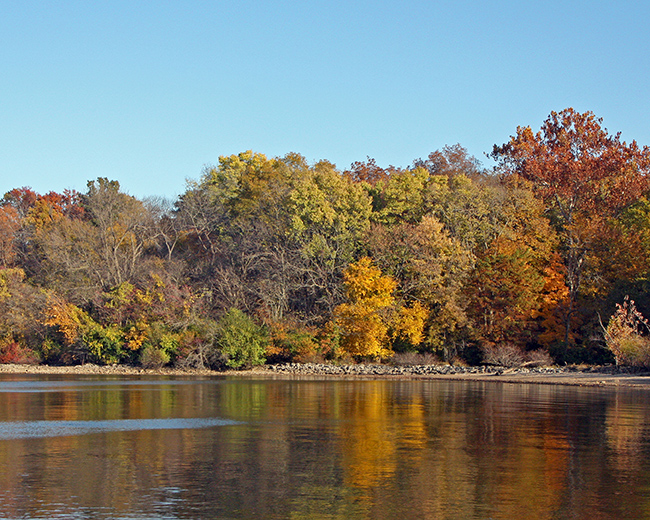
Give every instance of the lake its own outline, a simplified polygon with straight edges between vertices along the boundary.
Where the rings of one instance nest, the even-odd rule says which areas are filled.
[[[234,378],[114,378],[106,376],[49,376],[0,375],[0,519],[398,519],[650,519],[650,392],[628,388],[596,388],[438,380],[420,381],[315,379],[294,380]]]

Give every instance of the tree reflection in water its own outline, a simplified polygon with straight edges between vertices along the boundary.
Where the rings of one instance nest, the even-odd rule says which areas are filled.
[[[0,385],[0,513],[3,518],[290,518],[374,519],[571,518],[650,518],[647,488],[650,476],[647,393],[641,390],[589,388],[454,381],[250,380],[241,378],[189,380],[159,379],[137,380],[4,376]],[[39,435],[2,435],[21,424],[37,428]]]

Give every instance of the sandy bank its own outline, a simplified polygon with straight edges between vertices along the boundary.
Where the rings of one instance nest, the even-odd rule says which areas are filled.
[[[511,383],[526,383],[583,386],[619,386],[645,388],[650,389],[650,372],[625,373],[612,367],[598,368],[553,367],[507,369],[500,367],[411,366],[397,367],[382,365],[352,365],[342,366],[311,364],[274,365],[258,367],[245,371],[230,371],[222,372],[205,369],[177,369],[173,368],[147,369],[122,365],[108,366],[89,365],[69,366],[22,365],[0,364],[0,374],[24,374],[107,375],[120,377],[145,376],[221,377],[230,376],[253,378],[293,379],[334,378],[359,379],[401,379],[405,380],[424,379],[466,380]]]

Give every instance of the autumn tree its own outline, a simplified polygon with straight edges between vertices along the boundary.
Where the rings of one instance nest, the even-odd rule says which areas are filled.
[[[416,302],[428,309],[425,344],[427,348],[440,353],[451,352],[467,324],[466,299],[463,290],[474,261],[473,254],[452,238],[442,224],[430,215],[417,224],[402,223],[392,227],[374,225],[366,239],[367,247],[382,270],[393,277],[397,282],[396,296],[399,304],[410,306]]]
[[[3,234],[7,239],[9,232],[14,238],[6,244],[10,247],[5,254],[17,262],[19,266],[29,273],[37,262],[31,238],[33,231],[27,223],[26,218],[40,196],[28,187],[14,189],[6,193],[0,202],[4,212],[4,221],[5,227]]]
[[[386,180],[395,169],[394,167],[383,168],[379,166],[374,158],[367,157],[367,161],[357,161],[352,163],[350,169],[344,172],[344,176],[356,183],[365,183],[373,187],[378,181]]]
[[[393,278],[382,274],[369,257],[363,257],[357,262],[350,265],[344,273],[344,281],[347,303],[343,303],[334,311],[342,333],[342,347],[350,356],[379,358],[386,357],[391,353],[388,346],[389,319],[384,312],[394,304],[394,297],[393,293],[397,284]]]
[[[294,287],[294,271],[290,267],[296,254],[287,241],[287,205],[293,177],[301,161],[292,155],[286,162],[279,159],[269,159],[265,155],[247,151],[236,155],[220,157],[218,166],[206,168],[200,181],[191,185],[178,202],[178,215],[186,224],[187,240],[179,253],[192,259],[194,271],[191,275],[197,284],[207,286],[214,296],[214,307],[224,311],[231,307],[254,311],[262,303],[273,317],[281,317],[287,310],[289,296]]]
[[[26,281],[25,271],[19,268],[0,268],[0,362],[13,363],[34,362],[39,358],[45,332],[40,320],[45,304],[44,292]]]
[[[518,127],[515,135],[504,145],[494,147],[492,156],[506,175],[517,175],[532,182],[533,189],[546,202],[551,219],[561,237],[570,305],[565,324],[565,343],[568,344],[587,257],[595,236],[607,217],[614,215],[634,201],[649,188],[650,150],[646,147],[641,148],[633,140],[629,145],[620,139],[620,133],[611,135],[601,126],[602,120],[590,112],[581,113],[569,108],[557,113],[553,111],[536,134],[528,127]]]
[[[16,234],[19,230],[21,225],[17,210],[10,206],[0,206],[0,267],[8,267],[12,265],[16,256],[16,246],[15,242]]]
[[[585,290],[599,302],[604,302],[598,310],[604,315],[610,314],[615,304],[628,295],[634,299],[642,312],[646,315],[650,314],[650,303],[646,297],[650,283],[650,203],[647,196],[643,196],[608,221],[608,225],[603,227],[594,240],[589,256],[590,268],[585,277]]]
[[[289,196],[288,215],[290,219],[288,239],[294,243],[299,255],[294,267],[300,275],[302,287],[296,293],[298,301],[303,303],[296,310],[309,321],[320,321],[323,315],[331,315],[335,306],[341,302],[343,296],[341,283],[343,270],[358,257],[362,238],[370,227],[371,199],[361,185],[351,182],[339,173],[330,162],[321,161],[303,173],[296,181]]]
[[[88,192],[83,196],[84,208],[89,214],[90,221],[95,227],[99,258],[101,262],[101,268],[95,271],[103,287],[110,288],[128,280],[132,280],[138,273],[144,251],[154,234],[151,216],[141,201],[120,191],[119,182],[99,177],[96,181],[88,181]]]
[[[475,157],[469,154],[470,153],[458,143],[454,145],[446,145],[441,150],[437,150],[429,154],[426,159],[416,159],[413,164],[413,168],[425,168],[431,176],[441,175],[452,177],[458,175],[463,175],[475,180],[483,176],[485,172],[479,160]]]
[[[372,220],[384,224],[391,225],[403,222],[414,224],[418,223],[426,213],[428,208],[425,203],[426,189],[430,179],[429,173],[423,168],[416,168],[407,170],[395,171],[388,178],[378,181],[370,192],[373,198],[373,209]]]
[[[186,222],[186,239],[178,251],[195,267],[190,277],[199,285],[203,284],[214,295],[214,308],[220,312],[232,307],[261,315],[274,322],[287,319],[313,323],[322,321],[342,300],[341,279],[343,270],[357,255],[361,237],[369,225],[370,200],[364,188],[341,175],[332,164],[325,161],[310,165],[299,154],[289,154],[281,158],[268,158],[264,155],[248,151],[237,155],[220,157],[218,165],[206,169],[200,182],[193,184],[178,203],[178,217]]]

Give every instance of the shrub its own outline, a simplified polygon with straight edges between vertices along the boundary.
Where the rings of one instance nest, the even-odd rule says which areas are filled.
[[[35,352],[13,340],[2,340],[0,343],[0,363],[5,364],[37,364],[39,360],[37,355]]]
[[[533,364],[537,366],[548,366],[553,364],[553,359],[549,353],[544,349],[536,349],[538,350],[533,350],[526,353],[526,359],[527,363]]]
[[[179,368],[197,368],[202,369],[206,368],[219,369],[226,367],[226,357],[219,349],[217,345],[218,325],[214,320],[208,319],[198,319],[190,327],[177,334],[178,344],[177,349],[172,357],[175,366]]]
[[[168,353],[161,349],[148,345],[142,349],[140,357],[140,364],[145,368],[154,369],[158,369],[169,363],[170,357]]]
[[[216,346],[226,358],[226,366],[233,368],[248,368],[255,365],[261,365],[266,361],[264,356],[269,340],[265,329],[255,324],[252,319],[238,309],[231,308],[218,322],[216,334]]]
[[[324,359],[320,350],[320,345],[316,337],[315,332],[303,326],[277,322],[271,322],[269,326],[270,333],[269,344],[266,351],[267,357],[267,361],[272,363],[283,362],[315,362]]]
[[[622,305],[616,304],[616,310],[610,319],[607,327],[603,328],[607,346],[614,355],[617,365],[650,368],[650,338],[642,335],[650,330],[648,322],[636,308],[635,303],[626,296]]]
[[[391,364],[400,366],[431,365],[440,364],[440,362],[434,354],[427,352],[422,353],[414,352],[405,352],[401,353],[396,353],[391,360]]]
[[[525,356],[521,349],[510,343],[503,343],[499,344],[492,344],[482,347],[484,362],[489,364],[507,367],[513,367],[522,365],[525,360]]]

